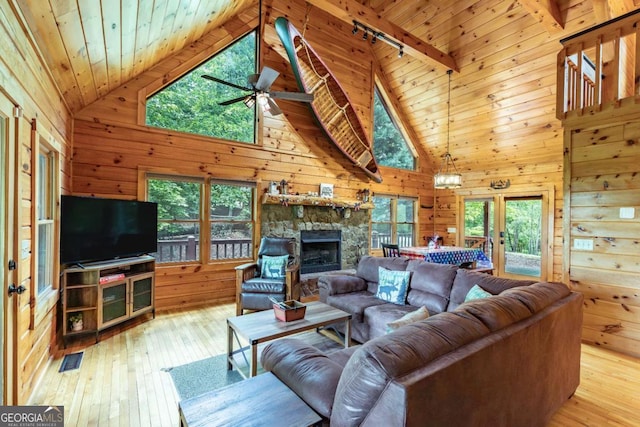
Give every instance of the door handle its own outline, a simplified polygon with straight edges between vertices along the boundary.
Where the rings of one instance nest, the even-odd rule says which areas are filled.
[[[13,293],[21,294],[23,293],[28,289],[23,286],[24,285],[19,285],[17,288],[14,283],[8,286],[8,293],[10,297]]]

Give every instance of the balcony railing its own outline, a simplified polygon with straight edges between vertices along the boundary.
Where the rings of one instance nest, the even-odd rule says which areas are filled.
[[[620,107],[626,102],[635,103],[640,93],[640,39],[637,35],[640,31],[640,9],[562,40],[563,50],[558,54],[557,87],[557,101],[556,112],[558,119],[562,120]]]
[[[158,251],[155,255],[158,263],[194,261],[199,259],[199,241],[193,236],[189,236],[183,239],[167,240],[158,240]],[[211,241],[210,254],[212,260],[232,259],[243,258],[252,258],[252,239],[218,239]]]

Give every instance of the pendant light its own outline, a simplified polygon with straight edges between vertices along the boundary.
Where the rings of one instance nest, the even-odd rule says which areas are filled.
[[[443,159],[443,162],[438,172],[434,177],[434,188],[439,189],[447,189],[460,188],[462,185],[462,176],[457,170],[452,157],[449,151],[449,133],[450,121],[451,75],[454,70],[448,70],[447,73],[449,77],[448,90],[448,100],[447,105],[448,109],[447,120],[447,143],[446,152]]]

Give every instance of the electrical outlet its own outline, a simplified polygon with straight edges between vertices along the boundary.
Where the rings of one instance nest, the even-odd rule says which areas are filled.
[[[593,249],[593,240],[591,239],[583,239],[575,238],[574,241],[574,246],[573,244],[574,249],[581,250],[592,251]]]

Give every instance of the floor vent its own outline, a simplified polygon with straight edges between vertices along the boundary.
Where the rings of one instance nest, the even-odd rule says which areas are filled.
[[[60,367],[59,372],[63,372],[79,368],[83,357],[83,352],[74,353],[70,354],[64,356],[62,363]]]

